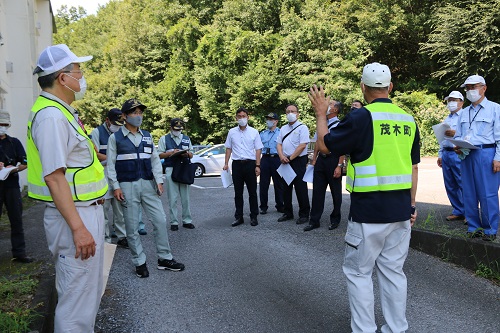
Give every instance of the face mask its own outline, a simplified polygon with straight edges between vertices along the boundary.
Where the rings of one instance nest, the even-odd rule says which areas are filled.
[[[83,98],[86,91],[87,85],[84,76],[81,77],[83,78],[77,79],[75,78],[70,75],[67,74],[67,76],[71,77],[73,79],[79,81],[80,91],[77,92],[73,90],[67,86],[64,86],[74,92],[75,98],[75,100],[80,100]]]
[[[469,101],[473,103],[477,101],[481,98],[481,96],[478,89],[474,90],[469,90],[466,92],[466,96]]]
[[[128,123],[133,126],[138,127],[142,124],[143,117],[141,116],[132,116],[128,115],[126,118],[127,123]]]
[[[272,120],[266,120],[266,124],[268,128],[272,128],[274,125],[274,121]]]
[[[110,132],[114,133],[118,131],[119,130],[121,126],[112,124],[110,124],[109,128]]]
[[[450,112],[453,112],[457,110],[458,106],[458,102],[454,101],[450,101],[449,103],[448,101],[447,107]]]
[[[359,108],[353,107],[351,107],[350,110],[351,111],[358,109]]]
[[[181,133],[181,130],[171,130],[171,134],[174,136],[178,137]]]
[[[239,126],[243,127],[247,125],[248,119],[249,118],[241,118],[237,120]]]
[[[329,104],[326,114],[328,116],[330,114],[331,108]]]
[[[8,130],[8,127],[2,126],[0,126],[0,135],[2,136],[6,134]]]
[[[293,113],[288,113],[286,116],[288,122],[292,122],[291,123],[296,121],[297,119],[297,114]]]

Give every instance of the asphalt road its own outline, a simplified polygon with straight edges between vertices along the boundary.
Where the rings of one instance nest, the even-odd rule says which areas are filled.
[[[181,228],[176,232],[168,231],[174,257],[187,266],[183,273],[156,270],[156,258],[151,223],[146,221],[148,235],[142,236],[151,277],[142,279],[136,277],[129,250],[117,249],[105,294],[102,301],[96,324],[96,332],[301,332],[350,332],[350,314],[345,279],[342,272],[344,245],[343,239],[349,203],[348,194],[344,195],[342,224],[336,231],[327,230],[328,215],[331,209],[331,199],[327,202],[321,228],[306,233],[292,221],[277,223],[277,218],[281,215],[271,208],[268,214],[259,216],[259,226],[250,226],[248,205],[245,205],[246,223],[234,228],[230,226],[234,215],[233,188],[222,189],[219,177],[204,177],[197,180],[191,190],[192,216],[197,229],[191,230]],[[500,333],[500,287],[465,270],[415,250],[411,249],[404,268],[408,278],[408,298],[407,315],[410,327],[407,332]],[[434,168],[435,159],[424,160],[420,167],[419,208],[424,212],[431,209],[446,213],[448,209],[439,181],[439,169]],[[377,323],[381,326],[384,322],[378,301],[376,307]],[[165,194],[162,198],[168,216],[167,198]]]

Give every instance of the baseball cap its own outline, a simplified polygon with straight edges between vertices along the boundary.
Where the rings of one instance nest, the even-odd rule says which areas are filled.
[[[147,107],[137,100],[138,99],[133,98],[128,100],[122,105],[121,111],[122,113],[127,114],[136,109],[136,107],[138,107],[142,110],[144,111]]]
[[[0,124],[8,124],[10,128],[11,125],[10,116],[10,114],[8,112],[4,111],[0,111]]]
[[[268,118],[278,120],[279,118],[277,114],[275,113],[270,113],[266,115],[265,118]]]
[[[467,85],[472,84],[476,84],[480,83],[485,85],[486,84],[485,80],[482,76],[475,74],[477,75],[472,75],[467,78],[466,81],[459,87],[463,88]]]
[[[171,121],[171,128],[173,128],[175,130],[183,130],[184,128],[184,121],[179,118],[173,118]]]
[[[63,44],[59,44],[57,45],[49,46],[42,51],[39,57],[37,62],[37,66],[33,72],[33,74],[38,74],[39,77],[45,76],[56,72],[62,69],[68,65],[72,63],[80,63],[85,62],[91,60],[94,56],[88,56],[78,57],[69,49],[67,45]]]
[[[449,98],[458,98],[462,100],[463,102],[464,100],[464,98],[462,94],[458,91],[452,91],[448,96],[443,99],[446,101],[448,101]]]
[[[113,108],[108,111],[107,117],[110,121],[112,124],[116,125],[121,126],[124,124],[121,110],[117,108]]]
[[[364,66],[361,80],[364,85],[371,87],[388,87],[391,82],[391,73],[389,67],[385,65],[375,62]]]

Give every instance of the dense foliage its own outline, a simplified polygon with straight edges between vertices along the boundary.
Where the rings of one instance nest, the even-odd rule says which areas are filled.
[[[264,115],[272,111],[282,114],[287,103],[296,103],[301,111],[301,118],[314,132],[314,118],[306,93],[312,84],[321,83],[331,96],[348,104],[354,99],[362,99],[359,82],[363,64],[375,61],[387,64],[391,68],[395,87],[392,98],[415,117],[422,132],[423,154],[436,153],[437,144],[430,127],[444,118],[447,112],[441,99],[459,86],[467,76],[476,72],[484,75],[488,83],[487,97],[496,101],[499,96],[498,68],[500,0],[441,0],[437,1],[417,0],[372,1],[368,0],[143,0],[112,0],[94,15],[87,15],[82,8],[60,8],[56,19],[58,30],[54,38],[56,43],[66,43],[78,54],[92,54],[95,59],[84,66],[89,88],[86,98],[76,104],[88,126],[96,126],[103,120],[109,108],[119,106],[128,98],[136,97],[149,107],[144,124],[156,138],[165,133],[171,117],[184,117],[188,122],[188,134],[198,143],[218,143],[223,141],[230,127],[235,126],[234,113],[239,106],[246,106],[252,113],[250,124],[261,130],[264,126]]]

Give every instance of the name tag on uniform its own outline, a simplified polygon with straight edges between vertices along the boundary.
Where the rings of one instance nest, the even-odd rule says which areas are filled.
[[[182,150],[188,150],[189,148],[189,146],[182,146]]]
[[[150,147],[144,147],[144,153],[152,154],[152,148]]]
[[[146,143],[151,145],[152,143],[152,137],[144,137],[143,136],[142,141],[146,142]]]

